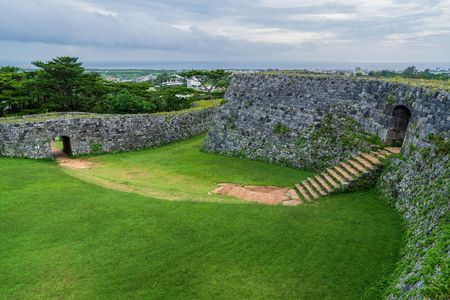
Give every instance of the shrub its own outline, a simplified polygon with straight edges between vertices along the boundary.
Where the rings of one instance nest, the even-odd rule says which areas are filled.
[[[123,90],[115,94],[111,94],[106,97],[105,104],[109,107],[108,112],[121,114],[130,113],[146,112],[150,112],[154,111],[156,107],[155,107],[154,103],[147,101],[143,97],[135,95],[131,93],[127,90]]]

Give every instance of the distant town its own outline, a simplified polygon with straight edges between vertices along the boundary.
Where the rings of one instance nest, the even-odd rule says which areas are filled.
[[[155,88],[163,86],[186,86],[193,89],[202,90],[203,88],[199,80],[195,77],[187,79],[179,75],[180,70],[163,70],[141,69],[87,69],[88,72],[99,73],[105,80],[115,82],[143,82],[152,83]],[[367,76],[376,71],[371,70],[359,67],[355,67],[354,69],[318,69],[308,70],[304,69],[300,70],[291,70],[295,72],[334,74],[348,76]],[[229,69],[228,71],[234,74],[241,73],[264,72],[278,71],[278,69]],[[437,67],[433,69],[426,69],[425,72],[428,72],[433,75],[450,75],[450,67],[446,68]],[[404,71],[390,71],[388,72],[401,74]]]

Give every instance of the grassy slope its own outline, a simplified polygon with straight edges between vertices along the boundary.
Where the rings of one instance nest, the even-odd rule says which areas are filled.
[[[437,91],[443,91],[450,92],[450,80],[444,80],[422,79],[406,78],[398,77],[395,77],[391,78],[378,78],[385,81],[392,82],[400,83],[408,85],[422,87],[422,88],[426,88]]]
[[[221,155],[204,153],[200,151],[204,136],[199,136],[192,139],[158,148],[128,153],[108,154],[94,157],[93,159],[98,165],[92,169],[65,170],[70,174],[88,182],[125,191],[130,191],[161,199],[230,202],[237,202],[233,198],[216,195],[207,195],[210,191],[214,189],[218,183],[226,182],[263,185],[290,186],[309,176],[313,172],[292,169],[261,162],[222,156]]]
[[[0,117],[0,124],[9,124],[29,122],[43,122],[51,120],[64,119],[98,118],[119,115],[121,114],[108,114],[86,113],[80,112],[75,114],[65,113],[47,113],[31,115],[17,116]],[[214,107],[220,105],[223,99],[216,99],[212,100],[202,100],[194,101],[194,106],[191,108],[175,111],[153,113],[129,114],[123,114],[128,116],[139,115],[173,115],[206,109]]]
[[[376,289],[368,294],[368,289],[378,283],[381,277],[389,273],[398,257],[401,237],[400,220],[393,210],[374,190],[328,197],[314,205],[294,207],[163,201],[107,189],[86,183],[67,175],[53,163],[18,159],[0,158],[0,298],[154,298],[248,298],[357,299],[364,295],[376,295]],[[247,178],[249,163],[244,161],[238,174],[228,174],[229,178]],[[279,167],[265,166],[273,171],[272,183],[283,180],[284,173],[277,171]],[[264,183],[271,180],[257,177],[254,181]],[[116,155],[106,156],[111,160]]]

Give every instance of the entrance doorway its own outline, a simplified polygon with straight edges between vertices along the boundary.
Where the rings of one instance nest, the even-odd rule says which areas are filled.
[[[411,113],[407,107],[401,105],[394,107],[386,140],[386,143],[391,146],[400,147],[402,146],[406,133],[409,122],[411,115]]]
[[[51,145],[52,152],[54,157],[72,156],[72,151],[71,146],[70,137],[66,136],[62,136],[60,137],[56,137],[56,138],[52,140]]]

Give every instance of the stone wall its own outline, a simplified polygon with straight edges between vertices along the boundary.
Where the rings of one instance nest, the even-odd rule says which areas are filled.
[[[213,117],[217,111],[217,107],[200,110],[196,110],[184,112],[163,114],[110,115],[68,114],[58,115],[47,120],[35,121],[36,117],[20,118],[13,122],[0,123],[0,155],[15,157],[40,158],[47,158],[52,156],[50,143],[55,137],[69,136],[72,155],[103,152],[127,151],[142,148],[152,147],[188,138],[206,131],[210,128]]]
[[[337,111],[356,121],[362,131],[379,136],[383,140],[387,139],[392,114],[395,107],[400,105],[407,107],[412,114],[404,145],[429,146],[425,137],[430,133],[448,131],[450,126],[447,113],[450,109],[448,93],[434,92],[420,88],[374,80],[352,79],[336,77],[265,75],[239,75],[233,79],[225,96],[226,104],[220,109],[204,145],[204,151],[215,152],[286,164],[302,168],[316,168],[333,164],[340,160],[350,156],[360,149],[356,147],[349,149],[342,149],[340,144],[328,146],[318,142],[316,147],[308,147],[311,143],[311,136],[317,128],[321,127],[329,114]],[[412,134],[413,127],[418,129]],[[310,143],[303,143],[306,139]]]
[[[336,143],[336,139],[347,142],[348,138],[342,138],[348,128],[336,126],[339,122],[327,124],[325,120],[340,119],[335,116],[356,122],[355,129],[376,135],[382,140],[386,140],[389,136],[391,122],[394,109],[400,105],[406,107],[411,114],[402,148],[402,157],[393,159],[387,166],[379,182],[379,187],[391,200],[396,209],[404,216],[407,232],[403,257],[391,279],[387,294],[389,299],[450,299],[450,171],[449,155],[450,119],[450,95],[445,92],[439,92],[385,81],[327,77],[267,75],[241,75],[233,79],[225,97],[226,103],[218,113],[204,145],[206,151],[276,162],[303,168],[318,168],[345,158],[361,148],[364,144],[355,144],[354,150],[343,147],[342,143]]]

